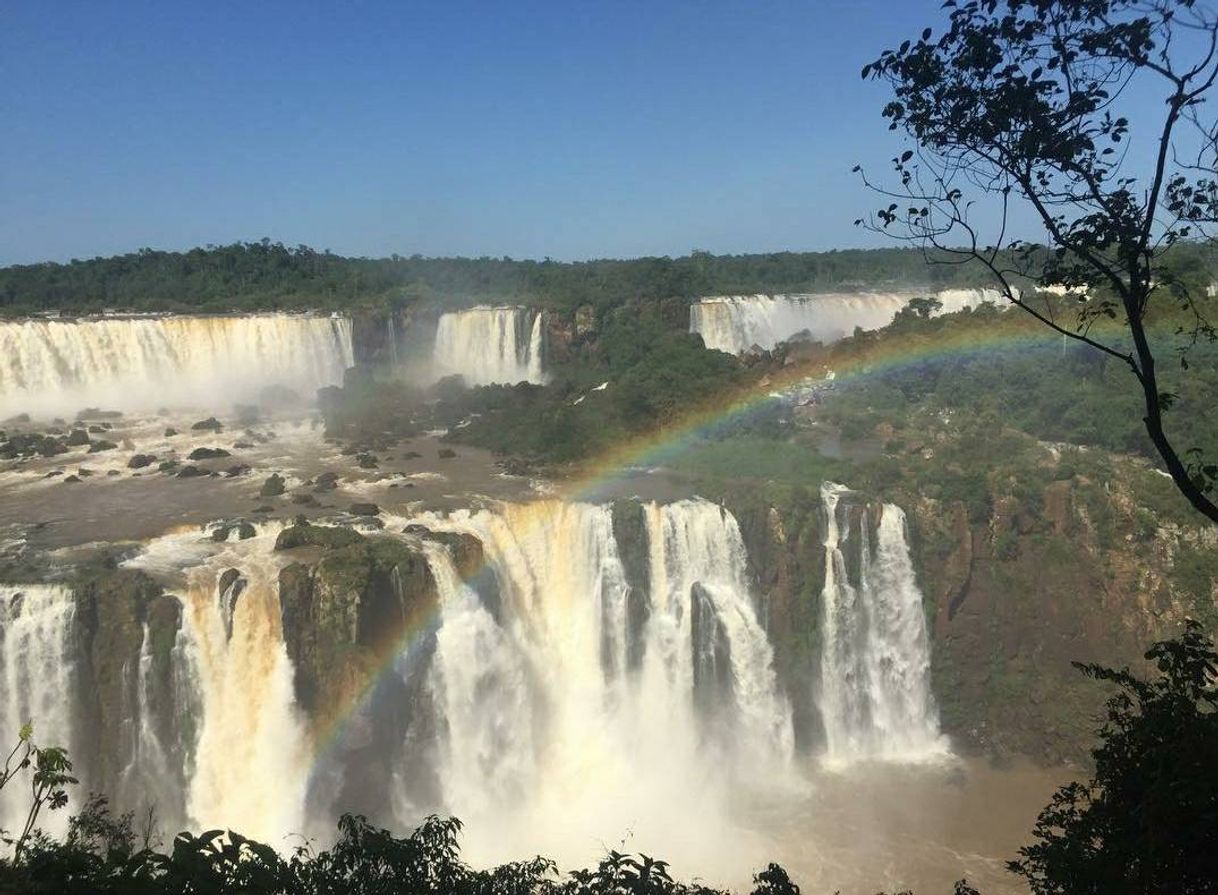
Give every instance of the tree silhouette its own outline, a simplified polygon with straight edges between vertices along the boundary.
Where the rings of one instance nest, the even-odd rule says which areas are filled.
[[[1164,388],[1148,326],[1162,305],[1176,303],[1184,340],[1180,361],[1187,367],[1187,349],[1199,339],[1215,340],[1215,331],[1205,315],[1205,287],[1165,264],[1163,251],[1184,240],[1208,237],[1208,228],[1218,222],[1218,123],[1202,111],[1218,74],[1218,18],[1192,0],[969,0],[947,0],[948,28],[936,38],[930,28],[862,68],[863,77],[887,82],[895,95],[882,111],[893,130],[903,131],[915,144],[893,159],[896,183],[887,187],[862,178],[890,202],[857,224],[935,249],[951,261],[980,263],[990,272],[1008,300],[1054,330],[1119,360],[1129,368],[1141,393],[1146,431],[1177,487],[1197,510],[1218,524],[1218,465],[1172,443],[1162,422],[1174,396]],[[1128,90],[1157,90],[1164,99],[1163,113],[1153,124],[1152,162],[1142,178],[1129,173],[1132,124],[1119,110]],[[1017,203],[1029,209],[1048,235],[1049,249],[1008,239],[1008,216]],[[1077,291],[1064,295],[1022,295],[1015,285],[1025,276],[1043,286],[1059,284]],[[1125,338],[1117,338],[1096,322],[1119,321]],[[985,214],[996,218],[991,232],[983,234]]]

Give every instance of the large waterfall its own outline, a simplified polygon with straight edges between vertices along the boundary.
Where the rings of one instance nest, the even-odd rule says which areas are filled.
[[[16,744],[17,734],[26,723],[33,723],[33,741],[41,747],[58,746],[71,750],[75,744],[71,696],[77,688],[75,642],[73,636],[74,604],[70,590],[58,586],[30,585],[18,587],[9,586],[0,591],[0,730],[5,738],[1,747],[6,755]],[[0,828],[16,834],[22,829],[29,806],[26,787],[19,780],[0,790]],[[43,819],[42,828],[54,831],[63,830],[66,820],[61,813]]]
[[[289,387],[307,398],[320,386],[340,383],[344,369],[352,364],[351,321],[339,317],[277,314],[236,316],[182,316],[0,321],[0,416],[22,412],[67,415],[88,406],[122,410],[152,410],[162,407],[211,407],[256,400],[260,391],[271,384]]]
[[[427,525],[478,535],[500,585],[499,621],[471,588],[460,584],[439,549],[431,551],[444,606],[429,683],[436,704],[442,804],[417,808],[450,811],[470,821],[471,847],[483,858],[502,858],[514,849],[547,847],[560,854],[584,853],[598,838],[631,830],[640,843],[663,843],[673,855],[697,838],[731,837],[728,804],[733,788],[786,781],[793,750],[791,711],[775,680],[770,646],[756,615],[745,576],[745,553],[734,518],[705,500],[629,507],[645,514],[644,576],[633,580],[615,535],[613,509],[606,505],[546,501],[425,520]]]
[[[544,343],[544,313],[521,307],[479,307],[445,313],[439,318],[433,352],[433,362],[436,376],[461,375],[471,387],[499,383],[509,384],[524,382],[540,384],[545,381],[543,365]]]
[[[752,585],[741,531],[729,511],[709,501],[597,504],[551,499],[401,517],[384,514],[385,529],[366,534],[367,557],[394,556],[392,571],[360,573],[363,553],[337,553],[329,573],[317,554],[273,549],[282,523],[262,523],[247,540],[214,541],[208,532],[187,528],[153,540],[122,565],[156,578],[164,594],[145,597],[124,635],[130,655],[90,660],[118,689],[122,723],[108,745],[73,724],[85,704],[72,592],[55,586],[9,587],[0,606],[0,719],[9,731],[33,717],[40,741],[61,743],[87,757],[108,749],[117,753],[105,780],[84,780],[115,795],[122,810],[155,802],[167,825],[229,826],[276,844],[287,834],[329,829],[338,810],[358,810],[404,829],[434,811],[464,819],[471,859],[495,862],[538,850],[574,862],[596,859],[600,845],[630,832],[632,845],[714,871],[714,856],[741,861],[740,799],[795,785],[793,715]],[[900,509],[852,506],[842,486],[824,486],[826,523],[819,701],[831,763],[866,758],[916,759],[944,752],[928,681],[928,640]],[[351,675],[340,685],[368,695],[336,707],[300,702],[292,638],[340,637],[337,655],[357,646],[344,640],[380,617],[359,615],[379,599],[386,586],[395,605],[430,606],[422,623],[388,635],[375,688]],[[284,621],[285,580],[308,583],[290,599],[313,601],[313,628]],[[13,825],[16,807],[4,801],[4,822]],[[387,769],[382,776],[359,776],[369,766]],[[378,702],[373,691],[395,694],[389,703]]]
[[[701,299],[690,306],[690,332],[701,334],[706,347],[738,355],[755,347],[767,350],[805,330],[813,340],[829,343],[851,335],[856,327],[871,331],[885,326],[919,293],[906,291],[777,295],[721,296]],[[987,302],[998,302],[1001,295],[994,289],[950,289],[933,294],[943,304],[939,313],[950,313]]]
[[[827,482],[821,489],[825,518],[825,578],[822,596],[822,645],[820,703],[826,738],[826,759],[833,764],[871,758],[914,760],[945,754],[948,745],[939,730],[937,711],[930,687],[930,649],[922,602],[909,553],[904,512],[893,504],[882,505],[873,545],[867,509],[841,501],[849,489]]]

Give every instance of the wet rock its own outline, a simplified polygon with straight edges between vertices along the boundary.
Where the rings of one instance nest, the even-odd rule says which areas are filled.
[[[116,477],[122,473],[118,470],[111,469],[106,472],[107,477]]]
[[[76,474],[82,478],[90,477],[94,475],[93,471],[84,467],[80,467]]]
[[[191,427],[193,431],[206,431],[219,432],[223,430],[223,425],[214,417],[211,417],[194,423]]]
[[[368,469],[378,467],[378,461],[376,456],[370,453],[363,453],[356,455],[357,462],[360,468]]]
[[[314,490],[318,492],[334,491],[337,487],[338,475],[333,472],[326,472],[318,475],[314,482]]]
[[[422,454],[416,451],[411,450],[404,453],[401,457],[402,460],[407,461],[421,458]]]
[[[281,496],[285,491],[285,481],[283,477],[276,473],[268,477],[264,482],[260,489],[260,496],[265,497],[270,497]]]
[[[193,465],[188,465],[177,471],[177,478],[186,478],[205,477],[211,474],[209,471]]]
[[[225,631],[226,639],[231,639],[233,627],[233,621],[238,600],[248,585],[248,582],[237,569],[229,568],[221,575],[218,581],[219,607]]]
[[[165,460],[158,464],[158,471],[166,473],[176,471],[180,465],[178,461],[174,460]]]
[[[251,471],[251,467],[247,464],[234,464],[224,471],[225,476],[230,478],[242,476],[247,474]]]
[[[135,454],[128,460],[127,467],[133,469],[141,469],[151,465],[156,459],[155,455],[145,454]]]
[[[178,430],[172,427],[167,427],[164,431],[164,437],[171,437],[175,436],[179,434]]]
[[[269,505],[259,505],[254,508],[253,512],[258,513],[269,513],[273,512],[275,508]]]
[[[530,475],[532,471],[528,462],[522,459],[512,457],[499,462],[500,468],[508,475],[522,477],[526,477]]]
[[[239,540],[246,540],[256,536],[257,531],[254,525],[246,521],[219,525],[214,528],[211,536],[213,541],[224,542],[230,539],[231,534],[235,531]]]
[[[320,504],[313,494],[306,492],[300,492],[292,494],[290,499],[293,504],[309,507],[318,507]]]
[[[350,507],[350,511],[353,515],[362,516],[374,516],[379,515],[380,511],[379,507],[375,503],[367,502],[362,503],[353,503]]]
[[[68,435],[64,443],[69,446],[80,446],[89,444],[90,441],[88,433],[85,429],[73,429]]]
[[[73,758],[84,778],[103,786],[116,784],[131,758],[128,736],[130,721],[129,708],[137,697],[141,647],[150,608],[162,595],[162,588],[144,572],[113,567],[111,562],[80,569],[72,583],[77,663],[76,672],[80,679],[76,709],[81,724],[97,747]]]
[[[99,424],[89,425],[86,432],[93,434],[104,434],[107,430],[105,426]]]
[[[200,447],[195,449],[188,455],[187,459],[193,461],[216,459],[231,456],[227,450],[220,448]]]
[[[255,443],[243,440],[235,442],[233,446],[234,450],[241,450],[252,449],[256,447]]]
[[[117,443],[102,439],[91,442],[87,453],[96,453],[118,449]]]
[[[364,539],[360,534],[347,528],[313,525],[307,522],[298,523],[281,531],[276,540],[275,550],[285,550],[308,546],[332,548],[348,546],[362,543]]]
[[[451,459],[457,456],[455,451],[449,448],[441,448],[438,452],[439,459]]]
[[[0,447],[0,459],[13,459],[17,457],[29,457],[36,456],[49,457],[68,452],[68,448],[64,443],[55,438],[38,434],[23,434],[13,436]]]
[[[78,483],[82,480],[76,475],[68,475],[63,482],[71,484]]]

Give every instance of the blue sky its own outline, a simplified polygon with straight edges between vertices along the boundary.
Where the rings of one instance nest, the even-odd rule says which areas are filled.
[[[882,49],[942,20],[939,0],[817,0],[813,2],[420,2],[276,3],[94,2],[0,4],[0,264],[269,238],[352,254],[481,255],[569,259],[684,253],[694,248],[720,252],[816,249],[879,244],[850,224],[873,201],[849,172],[857,161],[879,168],[898,146],[880,116],[884,91],[859,79],[859,69]]]

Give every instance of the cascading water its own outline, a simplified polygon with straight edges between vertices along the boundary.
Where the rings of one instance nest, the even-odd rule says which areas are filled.
[[[537,850],[574,863],[596,858],[601,843],[630,832],[634,849],[652,850],[709,872],[734,870],[757,843],[735,823],[742,795],[795,786],[792,711],[775,675],[773,650],[753,604],[745,547],[732,514],[708,501],[607,505],[546,500],[406,518],[384,517],[387,529],[370,537],[398,540],[423,553],[439,602],[438,616],[398,654],[396,667],[405,686],[400,745],[385,744],[393,792],[371,794],[404,829],[429,812],[452,813],[466,821],[470,859],[482,863]],[[156,801],[164,819],[194,828],[227,825],[272,842],[331,822],[324,790],[312,789],[313,735],[297,705],[280,614],[279,573],[293,557],[273,549],[277,526],[263,525],[251,539],[219,543],[197,530],[159,537],[126,564],[158,577],[182,605],[171,653],[171,697],[164,694],[164,649],[147,627],[133,662],[130,761],[116,785],[122,807],[137,807],[132,792]],[[829,764],[868,759],[917,760],[946,753],[929,687],[929,644],[900,509],[851,507],[843,486],[824,486],[826,571],[819,698]],[[43,586],[0,605],[4,722],[10,727],[33,715],[43,740],[83,748],[62,695],[74,688],[72,595]],[[453,552],[452,533],[475,538],[497,586],[462,580]]]
[[[73,632],[75,605],[71,591],[64,587],[49,585],[7,586],[0,594],[0,729],[6,739],[3,748],[6,754],[16,743],[16,735],[26,723],[33,723],[34,742],[42,747],[59,746],[71,751],[74,745],[72,694],[76,692],[76,656]],[[0,791],[0,827],[12,833],[21,832],[29,807],[28,788],[19,780]],[[53,834],[61,833],[66,826],[67,812],[57,811],[40,818],[39,826]]]
[[[947,744],[939,729],[938,716],[930,686],[930,650],[922,603],[909,553],[904,512],[893,504],[883,504],[873,548],[865,512],[852,526],[849,506],[840,500],[850,489],[827,482],[821,491],[825,517],[825,580],[822,595],[822,645],[820,707],[826,735],[826,762],[838,764],[867,759],[921,760],[946,754]],[[846,556],[849,547],[857,557],[857,577],[852,582]]]
[[[271,384],[285,386],[308,398],[319,387],[341,382],[344,369],[353,363],[350,320],[338,317],[274,314],[238,316],[182,316],[64,320],[32,320],[0,322],[0,416],[23,412],[68,415],[87,406],[128,411],[151,410],[163,407],[213,407],[218,402],[256,402],[260,391]]]
[[[450,375],[462,375],[470,386],[478,386],[498,383],[511,384],[521,382],[541,384],[545,381],[543,365],[544,341],[544,313],[521,307],[476,307],[442,314],[438,323],[433,353],[434,372],[437,378]]]
[[[633,629],[627,607],[631,588],[615,536],[611,506],[546,501],[421,519],[427,527],[475,534],[499,580],[502,608],[498,624],[471,588],[461,585],[442,553],[429,552],[444,606],[429,683],[438,717],[438,767],[444,804],[425,808],[452,812],[465,819],[473,856],[492,861],[526,848],[584,860],[604,838],[630,831],[640,847],[660,847],[669,855],[707,863],[720,847],[738,854],[744,840],[730,820],[729,802],[741,784],[758,786],[786,779],[792,755],[791,713],[774,677],[771,651],[754,612],[745,575],[745,555],[735,520],[718,506],[700,500],[639,507],[647,516],[649,613],[640,630]],[[698,697],[697,655],[709,645],[697,642],[691,621],[692,603],[701,599],[728,669],[725,688]],[[640,668],[632,668],[628,659],[635,637],[642,637]]]
[[[781,295],[723,296],[703,298],[690,306],[690,332],[700,334],[707,347],[738,355],[755,347],[766,350],[806,329],[813,340],[829,343],[850,335],[857,327],[867,330],[878,329],[890,323],[912,298],[925,293],[907,292],[867,292]],[[934,293],[943,306],[939,313],[950,313],[987,302],[998,302],[1001,295],[994,289],[951,289]]]
[[[194,734],[183,750],[181,775],[185,791],[180,795],[187,820],[192,827],[235,826],[245,833],[278,843],[283,836],[303,831],[308,765],[306,728],[294,703],[292,671],[282,636],[278,584],[281,557],[272,550],[277,529],[271,525],[249,540],[223,544],[216,552],[199,533],[174,534],[154,541],[128,565],[185,578],[179,590],[183,611],[172,658],[176,699]],[[138,771],[146,778],[165,747],[159,743],[140,749],[140,756],[153,764]],[[245,585],[237,585],[230,568]]]

